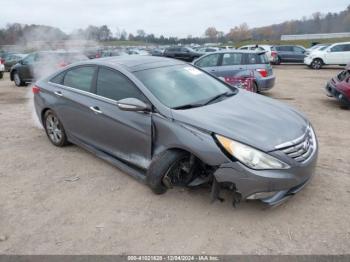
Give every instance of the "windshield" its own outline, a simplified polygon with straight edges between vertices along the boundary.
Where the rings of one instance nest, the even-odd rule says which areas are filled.
[[[322,51],[326,49],[326,48],[330,46],[328,45],[326,45],[322,47],[318,50],[322,50]]]
[[[139,79],[152,93],[156,97],[165,105],[170,108],[179,108],[188,105],[200,104],[216,96],[229,92],[235,91],[236,89],[232,87],[232,89],[220,81],[201,71],[190,65],[175,65],[177,66],[172,66],[146,70],[137,72],[135,74]]]

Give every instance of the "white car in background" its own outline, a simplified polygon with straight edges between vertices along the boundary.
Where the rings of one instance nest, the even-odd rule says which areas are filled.
[[[311,47],[306,49],[306,51],[305,55],[308,55],[313,52],[318,50],[322,50],[328,47],[329,46],[331,45],[329,44],[317,44]]]
[[[201,53],[207,53],[216,52],[220,50],[220,48],[216,47],[205,47],[203,48],[199,48],[197,51]]]
[[[262,51],[266,51],[266,54],[270,62],[270,63],[274,63],[276,61],[277,57],[277,53],[273,46],[269,45],[246,45],[239,48],[237,49],[242,50],[253,50]]]
[[[4,60],[0,58],[0,79],[4,78],[3,77],[3,75],[5,71]]]
[[[320,48],[320,49],[312,51],[309,55],[304,58],[304,64],[308,66],[313,69],[319,69],[323,67],[321,66],[328,65],[347,65],[350,61],[350,42],[344,42],[340,43],[335,43],[325,47]]]

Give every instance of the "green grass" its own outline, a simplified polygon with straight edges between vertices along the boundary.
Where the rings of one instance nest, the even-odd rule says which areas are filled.
[[[334,38],[330,39],[318,39],[298,40],[288,40],[284,41],[280,40],[266,40],[260,41],[248,40],[234,43],[235,47],[240,47],[244,45],[256,44],[277,45],[299,45],[303,46],[307,48],[310,47],[313,42],[324,43],[348,42],[350,42],[350,38]]]

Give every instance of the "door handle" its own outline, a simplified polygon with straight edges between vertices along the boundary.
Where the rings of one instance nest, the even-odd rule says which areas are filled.
[[[54,94],[58,96],[63,96],[62,92],[60,91],[55,91]]]
[[[98,114],[102,114],[102,111],[98,108],[100,107],[95,106],[91,106],[90,108],[94,113]]]

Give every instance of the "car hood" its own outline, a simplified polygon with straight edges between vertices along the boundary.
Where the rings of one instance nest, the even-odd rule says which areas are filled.
[[[309,52],[309,56],[312,56],[310,55],[315,56],[319,56],[325,53],[323,52],[325,51],[317,50],[313,50]]]
[[[243,90],[239,90],[237,94],[222,101],[205,106],[184,110],[172,110],[173,119],[209,132],[215,133],[252,146],[266,152],[274,150],[275,146],[295,139],[304,134],[309,124],[307,119],[294,109],[273,99],[269,98]]]

